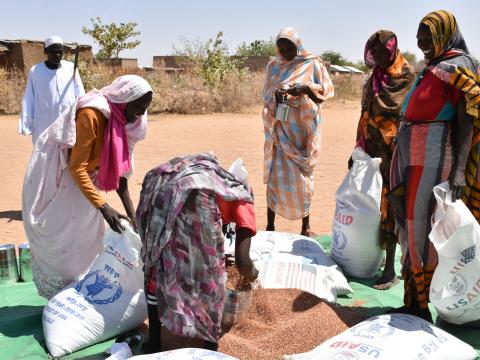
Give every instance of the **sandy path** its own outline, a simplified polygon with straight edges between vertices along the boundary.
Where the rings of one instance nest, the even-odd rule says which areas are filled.
[[[266,210],[265,187],[262,180],[263,152],[263,131],[260,114],[249,114],[177,115],[155,115],[150,117],[148,135],[146,140],[138,145],[135,158],[135,172],[132,178],[130,190],[134,204],[137,204],[143,176],[148,170],[176,155],[181,154],[213,150],[226,169],[238,156],[243,159],[249,172],[249,180],[254,189],[258,229],[264,229],[266,224]],[[313,200],[311,218],[312,230],[317,233],[330,233],[335,204],[334,193],[346,173],[346,164],[353,146],[359,109],[351,104],[341,106],[337,105],[323,110],[322,139],[322,147],[315,173],[315,194]],[[16,134],[17,124],[17,116],[1,116],[0,121],[0,167],[4,169],[0,182],[0,243],[21,243],[27,242],[21,220],[21,192],[24,173],[32,148],[30,137],[23,137]],[[299,232],[301,227],[301,221],[289,221],[278,217],[276,226],[279,231]],[[108,198],[111,205],[118,209],[123,210],[116,194],[109,194]]]

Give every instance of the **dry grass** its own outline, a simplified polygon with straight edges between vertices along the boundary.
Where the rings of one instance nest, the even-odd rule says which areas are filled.
[[[214,89],[207,87],[199,77],[190,72],[175,74],[169,74],[159,71],[154,72],[148,72],[144,75],[150,83],[155,91],[153,102],[150,111],[154,113],[163,112],[185,114],[201,114],[217,112],[241,112],[259,103],[262,80],[262,74],[252,73],[247,73],[241,76],[227,76],[223,83]]]
[[[80,66],[81,75],[86,91],[96,88],[100,88],[110,83],[118,76],[129,73],[135,73],[142,76],[148,80],[154,89],[154,98],[149,113],[158,113],[201,114],[219,112],[230,112],[234,113],[249,112],[253,108],[261,105],[260,95],[263,84],[264,73],[260,72],[228,75],[214,90],[205,85],[202,80],[191,71],[173,74],[161,71],[125,70],[116,69],[102,65],[96,65],[87,68]],[[25,81],[23,74],[19,72],[10,73],[0,68],[0,114],[12,114],[19,113],[21,108],[21,99],[24,91]],[[333,79],[337,101],[356,100],[360,99],[364,76],[334,76]]]
[[[365,79],[365,75],[340,75],[336,76],[332,76],[332,81],[334,85],[335,93],[334,101],[340,101],[342,102],[352,100],[360,100],[362,95],[362,90]]]

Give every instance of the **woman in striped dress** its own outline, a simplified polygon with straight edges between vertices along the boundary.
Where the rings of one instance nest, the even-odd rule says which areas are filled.
[[[318,57],[305,50],[297,33],[291,26],[281,30],[277,37],[277,55],[267,66],[262,98],[264,103],[263,120],[265,137],[264,154],[264,182],[267,186],[267,195],[268,217],[267,232],[275,229],[274,222],[276,214],[291,220],[302,219],[302,235],[310,236],[309,214],[313,192],[313,170],[320,145],[319,126],[321,102],[333,96],[334,90],[326,68]],[[275,119],[279,102],[284,102],[288,107],[288,116],[281,120]]]
[[[478,79],[476,63],[470,56],[454,16],[447,11],[436,11],[425,16],[420,23],[417,35],[418,45],[425,57],[426,67],[419,75],[403,106],[404,119],[397,136],[397,144],[391,167],[391,200],[403,193],[403,201],[396,211],[396,227],[402,248],[402,272],[404,279],[404,306],[390,312],[410,313],[431,321],[431,315],[428,309],[430,283],[438,261],[437,253],[428,238],[431,227],[431,219],[435,204],[432,190],[435,185],[448,180],[454,199],[461,199],[465,184],[465,170],[471,143],[473,116],[478,115],[478,102],[469,91],[477,87],[475,81],[469,80],[468,74],[475,74]],[[470,89],[464,86],[470,82]]]

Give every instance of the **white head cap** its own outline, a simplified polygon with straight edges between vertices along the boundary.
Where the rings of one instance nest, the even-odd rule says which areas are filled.
[[[47,48],[52,45],[55,44],[62,44],[63,46],[63,42],[62,39],[58,36],[49,36],[45,41],[45,48]]]

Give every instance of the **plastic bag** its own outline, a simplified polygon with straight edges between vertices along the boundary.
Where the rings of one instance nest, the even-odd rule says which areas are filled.
[[[437,204],[432,221],[432,229],[429,237],[438,252],[439,262],[432,279],[430,290],[430,300],[437,310],[439,316],[449,322],[456,324],[463,324],[480,320],[480,257],[479,250],[480,240],[480,226],[465,204],[460,199],[452,203],[448,182],[435,186],[433,191]]]
[[[232,164],[228,170],[228,172],[229,172],[239,179],[239,180],[246,181],[248,177],[248,172],[245,167],[242,159],[241,158],[237,158]]]

